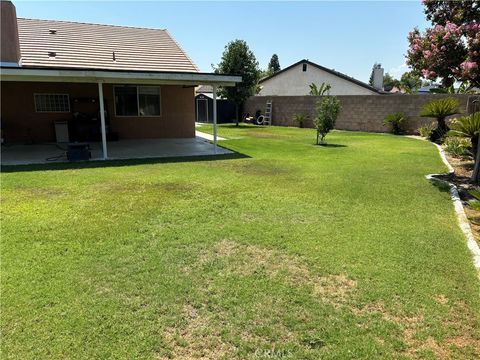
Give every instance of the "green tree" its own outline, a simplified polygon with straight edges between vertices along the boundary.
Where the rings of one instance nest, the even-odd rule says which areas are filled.
[[[335,126],[336,120],[341,109],[339,100],[334,96],[327,96],[320,100],[316,104],[316,117],[313,119],[313,123],[316,130],[316,145],[325,144],[325,138],[328,133],[333,130]]]
[[[400,81],[392,77],[389,73],[385,73],[384,78],[383,84],[384,88],[385,91],[389,91],[394,87],[400,87]]]
[[[412,72],[406,72],[401,76],[400,83],[400,87],[407,93],[413,93],[414,91],[419,89],[422,85],[422,79],[417,75]]]
[[[281,68],[279,62],[278,56],[277,54],[273,54],[268,65],[267,72],[271,75],[281,70]]]
[[[326,94],[328,95],[331,88],[331,85],[327,83],[323,82],[320,84],[321,85],[317,87],[317,85],[313,83],[309,85],[310,89],[310,95],[315,96],[322,96]]]
[[[225,47],[221,60],[215,69],[215,73],[222,74],[233,74],[242,76],[242,82],[233,87],[221,87],[218,94],[232,101],[236,104],[236,125],[238,126],[240,116],[239,112],[247,98],[254,94],[260,76],[260,72],[257,60],[245,41],[237,39],[228,43]]]

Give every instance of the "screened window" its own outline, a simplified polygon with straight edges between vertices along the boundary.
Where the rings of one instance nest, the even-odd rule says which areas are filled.
[[[34,94],[35,108],[36,112],[70,112],[69,94]]]
[[[117,116],[159,116],[161,112],[161,108],[160,87],[154,86],[119,86],[114,88],[115,94],[115,108]]]

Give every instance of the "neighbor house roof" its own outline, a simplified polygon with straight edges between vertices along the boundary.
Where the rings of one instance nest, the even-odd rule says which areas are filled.
[[[22,67],[122,70],[154,71],[171,72],[199,72],[198,68],[179,45],[166,30],[95,24],[61,21],[18,18],[18,27]]]
[[[289,70],[297,65],[305,63],[312,66],[324,71],[360,86],[368,89],[375,92],[379,93],[380,91],[372,86],[369,85],[361,81],[332,69],[327,68],[317,64],[305,59],[303,59],[281,70],[276,72],[272,75],[260,79],[259,83],[261,83],[279,75],[280,74]]]

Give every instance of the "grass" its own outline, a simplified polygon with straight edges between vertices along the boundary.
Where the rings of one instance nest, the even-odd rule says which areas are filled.
[[[428,143],[398,136],[336,131],[326,137],[330,146],[313,146],[314,132],[308,129],[222,125],[218,134],[229,139],[219,143],[244,155],[212,161],[132,162],[113,163],[106,167],[91,166],[11,168],[2,174],[1,302],[2,359],[90,358],[147,359],[180,358],[233,359],[370,359],[437,358],[473,359],[480,355],[480,313],[479,284],[466,243],[457,224],[449,194],[426,180],[424,174],[446,171],[434,146]]]

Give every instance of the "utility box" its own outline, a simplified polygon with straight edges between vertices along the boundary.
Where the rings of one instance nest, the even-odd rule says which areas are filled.
[[[56,142],[59,143],[67,143],[69,142],[69,138],[68,123],[67,121],[55,121],[55,128]]]
[[[70,161],[85,161],[90,159],[91,155],[89,143],[70,143],[69,145],[68,143],[67,155],[67,159]]]

